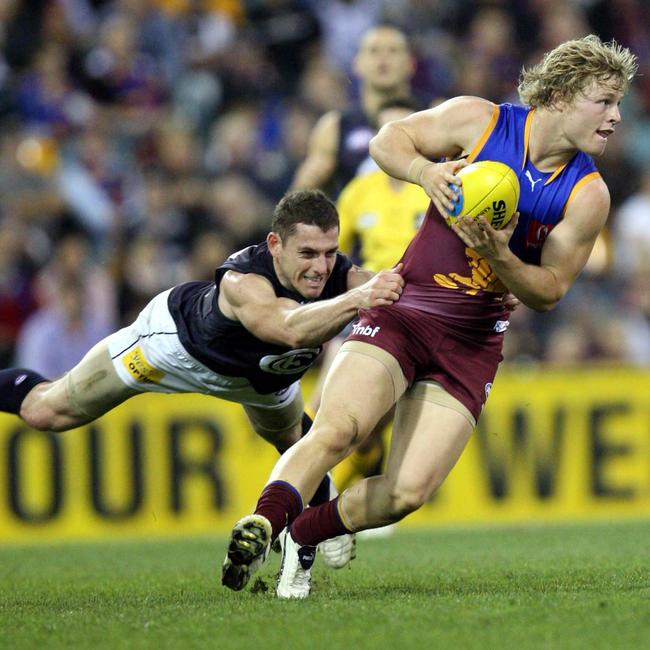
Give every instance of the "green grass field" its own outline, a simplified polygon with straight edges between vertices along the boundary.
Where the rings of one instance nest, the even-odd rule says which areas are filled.
[[[389,539],[361,540],[353,567],[336,572],[315,567],[313,594],[307,601],[277,601],[273,595],[273,579],[279,560],[274,555],[260,573],[263,584],[257,591],[230,592],[220,587],[217,576],[226,541],[220,538],[10,547],[0,548],[0,649],[99,648],[198,648],[331,649],[346,648],[537,649],[650,649],[650,522],[409,531],[400,530]]]

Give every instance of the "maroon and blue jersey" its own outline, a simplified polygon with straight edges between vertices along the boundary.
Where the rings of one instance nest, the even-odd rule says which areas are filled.
[[[470,248],[450,229],[431,203],[425,221],[403,256],[405,288],[398,304],[442,316],[461,327],[470,327],[476,330],[493,330],[496,321],[508,317],[502,301],[506,289],[491,268],[487,260]],[[592,159],[580,151],[566,164],[552,172],[541,172],[529,161],[528,144],[533,110],[508,104],[495,105],[491,121],[468,157],[468,161],[493,160],[507,164],[517,173],[520,185],[519,221],[510,241],[510,249],[526,263],[539,265],[543,246],[547,236],[562,219],[567,205],[579,186],[599,176]]]
[[[520,214],[518,225],[510,241],[510,249],[526,263],[539,265],[542,247],[547,236],[561,220],[572,194],[583,184],[599,176],[593,159],[579,150],[570,161],[552,172],[541,172],[529,161],[528,146],[533,109],[505,103],[495,107],[492,119],[482,137],[468,157],[468,161],[493,160],[505,163],[517,173],[520,186],[520,196],[517,210]]]

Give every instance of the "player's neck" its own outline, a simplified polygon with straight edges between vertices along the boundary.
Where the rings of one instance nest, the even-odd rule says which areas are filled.
[[[361,105],[365,114],[371,118],[374,118],[380,106],[389,100],[400,97],[408,97],[410,94],[408,86],[409,85],[405,84],[400,86],[384,90],[379,90],[365,86],[362,90],[361,95]]]
[[[578,150],[566,138],[561,127],[561,116],[556,112],[543,109],[536,109],[532,117],[528,147],[528,160],[541,172],[553,172],[559,167],[569,162]]]

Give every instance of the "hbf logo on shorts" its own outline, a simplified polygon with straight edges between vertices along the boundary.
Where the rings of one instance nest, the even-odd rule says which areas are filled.
[[[352,335],[374,337],[378,333],[381,328],[380,326],[372,327],[369,325],[364,326],[359,324],[353,325]]]

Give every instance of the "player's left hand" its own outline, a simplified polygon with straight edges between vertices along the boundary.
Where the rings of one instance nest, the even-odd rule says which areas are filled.
[[[511,312],[515,311],[522,303],[514,294],[510,293],[506,293],[503,298],[503,303],[506,309]]]
[[[484,217],[480,217],[476,220],[468,216],[461,216],[451,225],[452,229],[466,245],[474,250],[481,256],[489,260],[499,257],[506,248],[518,221],[519,214],[517,211],[512,217],[509,223],[503,228],[498,230],[494,229]]]

